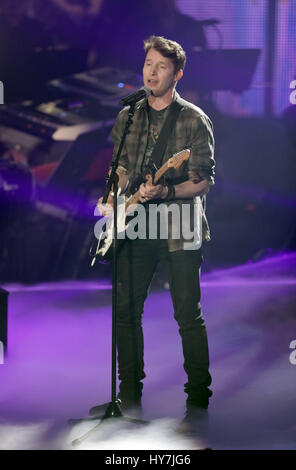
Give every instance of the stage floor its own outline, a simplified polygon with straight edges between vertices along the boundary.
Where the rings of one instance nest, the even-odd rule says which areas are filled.
[[[8,332],[9,347],[6,363],[0,365],[1,388],[0,395],[0,449],[71,449],[71,440],[93,427],[94,423],[84,423],[72,428],[67,425],[67,419],[87,416],[90,406],[110,401],[111,363],[111,284],[107,281],[63,282],[31,286],[3,285],[9,291]],[[207,326],[210,354],[213,395],[208,412],[208,434],[206,446],[215,449],[295,449],[296,423],[296,365],[290,362],[290,343],[296,339],[296,253],[279,255],[259,262],[204,274],[202,278],[202,308]],[[143,394],[143,418],[151,421],[150,425],[136,429],[130,425],[107,423],[79,448],[85,449],[176,449],[203,448],[205,444],[200,436],[192,437],[179,436],[173,431],[184,415],[186,396],[183,391],[185,377],[180,339],[168,289],[153,287],[147,300],[143,320],[145,339],[145,364],[146,376]]]

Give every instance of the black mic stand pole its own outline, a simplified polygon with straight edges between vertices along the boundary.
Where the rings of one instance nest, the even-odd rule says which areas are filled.
[[[130,105],[128,117],[120,144],[118,150],[117,154],[114,160],[111,164],[111,172],[107,179],[106,189],[103,198],[102,203],[106,203],[111,189],[113,189],[114,197],[114,227],[112,247],[113,258],[112,259],[112,357],[111,380],[111,402],[109,402],[103,416],[94,416],[90,418],[69,420],[70,424],[75,424],[79,422],[100,419],[100,422],[92,429],[80,437],[72,441],[72,445],[76,446],[81,444],[86,439],[106,420],[112,418],[122,418],[127,421],[135,423],[148,424],[147,421],[126,417],[122,413],[119,402],[116,398],[116,373],[117,369],[116,364],[116,330],[117,308],[117,229],[117,206],[118,178],[116,171],[118,167],[119,160],[126,137],[133,119],[135,108],[135,103]],[[106,404],[98,405],[99,408],[105,409]]]

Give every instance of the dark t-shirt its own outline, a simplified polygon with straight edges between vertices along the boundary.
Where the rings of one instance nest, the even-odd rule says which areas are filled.
[[[164,123],[168,114],[169,106],[163,109],[158,111],[154,109],[148,105],[147,107],[148,109],[149,129],[146,149],[142,164],[142,174],[145,175],[147,171],[147,166],[155,145],[159,136]]]
[[[164,123],[168,115],[169,106],[161,110],[156,110],[147,104],[149,127],[147,142],[147,145],[145,153],[142,164],[142,174],[144,178],[146,174],[151,174],[151,170],[148,169],[148,164],[150,159],[156,143],[158,139]],[[163,199],[153,199],[151,202],[147,201],[144,205],[147,213],[151,204],[154,206],[163,203]],[[161,163],[158,167],[161,167]],[[147,225],[148,227],[148,220]]]

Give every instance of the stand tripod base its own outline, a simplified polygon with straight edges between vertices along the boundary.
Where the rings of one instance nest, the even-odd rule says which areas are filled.
[[[120,407],[119,400],[114,400],[116,401],[111,401],[108,405],[106,410],[103,416],[93,416],[89,418],[80,419],[74,420],[76,419],[69,420],[69,424],[77,424],[81,422],[95,420],[99,419],[101,421],[97,425],[79,438],[72,441],[72,446],[79,446],[83,442],[89,437],[90,437],[92,433],[102,425],[106,420],[111,419],[121,418],[122,420],[136,424],[146,425],[150,423],[149,421],[142,420],[135,418],[127,417],[123,415]]]

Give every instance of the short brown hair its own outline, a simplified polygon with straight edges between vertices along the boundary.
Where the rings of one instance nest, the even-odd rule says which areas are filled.
[[[161,36],[155,36],[153,35],[144,41],[144,48],[146,56],[150,48],[156,49],[159,53],[165,57],[169,58],[174,62],[175,70],[175,74],[179,69],[183,70],[185,66],[186,62],[186,54],[181,45],[174,41],[165,38]]]

